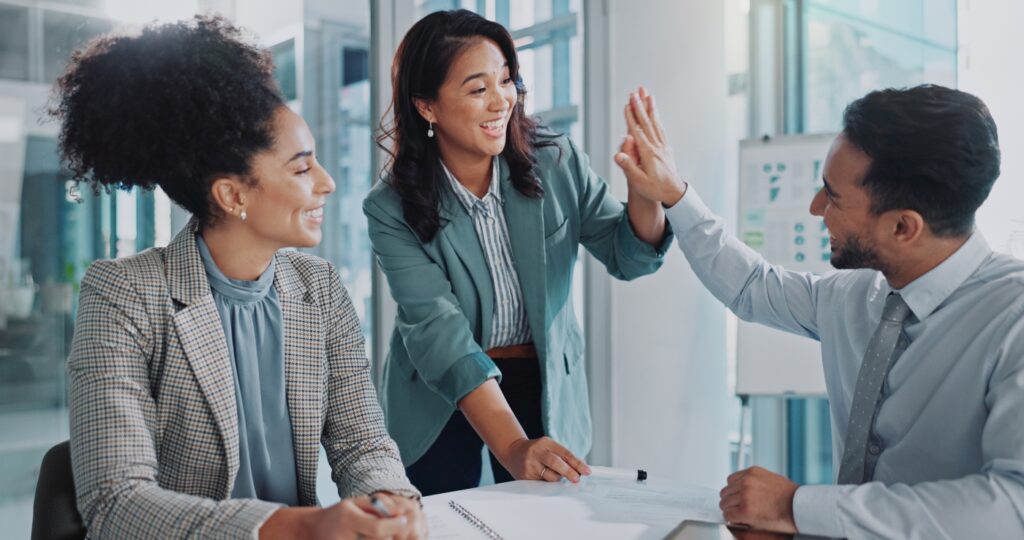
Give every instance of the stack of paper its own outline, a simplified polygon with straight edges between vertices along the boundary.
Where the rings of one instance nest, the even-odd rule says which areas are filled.
[[[686,520],[722,523],[724,519],[717,505],[719,498],[716,490],[706,488],[668,485],[661,483],[638,482],[626,476],[622,478],[586,477],[578,484],[522,481],[427,497],[424,502],[429,521],[431,538],[451,539],[462,538],[487,538],[481,531],[448,505],[453,500],[505,540],[525,539],[530,540],[577,538],[600,539],[661,539]]]

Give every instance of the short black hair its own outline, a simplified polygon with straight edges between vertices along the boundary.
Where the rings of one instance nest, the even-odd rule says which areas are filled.
[[[93,40],[82,50],[76,51],[54,89],[50,114],[61,121],[59,140],[62,155],[75,181],[89,181],[97,190],[102,186],[129,189],[135,185],[149,190],[158,184],[171,199],[205,223],[220,216],[210,197],[210,182],[219,175],[232,174],[254,183],[249,174],[253,155],[273,145],[272,119],[283,100],[273,77],[273,64],[267,52],[243,41],[240,30],[219,17],[197,16],[190,20],[146,27],[138,35],[104,35]]]
[[[923,85],[907,89],[889,89],[874,91],[848,105],[843,115],[843,133],[847,140],[871,157],[871,163],[861,182],[869,191],[872,201],[872,211],[876,214],[895,209],[911,209],[919,212],[934,234],[941,236],[964,236],[973,229],[975,212],[987,197],[1000,172],[1000,154],[996,125],[986,105],[978,98],[968,93],[935,85]]]

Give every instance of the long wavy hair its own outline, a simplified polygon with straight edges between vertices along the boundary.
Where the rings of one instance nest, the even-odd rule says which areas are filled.
[[[503,26],[466,10],[437,11],[418,21],[404,37],[396,52],[392,67],[393,98],[390,107],[393,117],[389,126],[382,120],[376,142],[390,157],[381,179],[397,192],[401,200],[405,220],[423,243],[431,241],[440,227],[439,208],[446,181],[436,140],[427,137],[428,123],[417,111],[415,100],[435,100],[451,66],[461,52],[482,39],[490,39],[499,46],[507,62],[510,75],[515,84],[518,97],[507,126],[506,145],[501,154],[507,162],[513,187],[523,195],[533,198],[543,198],[544,191],[534,171],[536,148],[555,144],[549,141],[538,141],[537,134],[539,123],[525,114],[524,102],[527,91],[519,73],[519,63],[512,36]]]

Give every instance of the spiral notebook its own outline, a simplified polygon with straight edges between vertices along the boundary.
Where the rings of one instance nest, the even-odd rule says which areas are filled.
[[[492,540],[503,540],[505,539],[484,522],[471,512],[461,505],[453,500],[448,500],[449,507],[469,522],[473,526],[480,530],[486,537]]]

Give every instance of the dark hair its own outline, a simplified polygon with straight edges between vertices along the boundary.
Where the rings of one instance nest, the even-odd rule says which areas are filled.
[[[147,27],[137,36],[106,34],[74,53],[66,70],[56,83],[50,114],[61,120],[60,150],[75,180],[90,182],[97,191],[101,186],[129,189],[135,185],[148,190],[158,184],[170,198],[206,224],[220,215],[210,196],[210,182],[219,175],[234,174],[248,182],[252,156],[273,146],[271,125],[274,112],[284,104],[272,75],[272,61],[266,52],[240,40],[240,30],[218,17],[197,16],[192,20]]]
[[[941,236],[963,236],[973,229],[975,212],[987,197],[1000,171],[1000,155],[996,125],[984,103],[972,94],[935,85],[923,85],[908,89],[888,89],[872,92],[848,105],[843,116],[843,133],[847,140],[871,157],[871,163],[861,182],[869,191],[872,201],[872,211],[877,214],[894,209],[911,209],[919,212],[934,234]]]
[[[440,227],[439,210],[442,191],[447,181],[440,162],[440,155],[435,140],[427,137],[428,124],[417,111],[414,99],[434,100],[447,77],[450,67],[463,50],[483,39],[493,40],[501,50],[507,62],[510,76],[515,83],[518,96],[507,127],[507,142],[502,154],[509,166],[512,184],[517,191],[532,198],[542,198],[544,191],[534,172],[536,161],[534,149],[554,143],[539,142],[537,136],[538,122],[526,116],[524,109],[526,90],[519,73],[518,57],[510,34],[503,26],[466,10],[433,12],[418,21],[404,37],[395,54],[392,69],[393,97],[391,108],[393,115],[392,124],[386,127],[383,118],[377,144],[392,157],[385,169],[385,180],[398,194],[402,202],[404,218],[423,243],[430,241]],[[384,143],[390,139],[392,144],[390,148]]]

